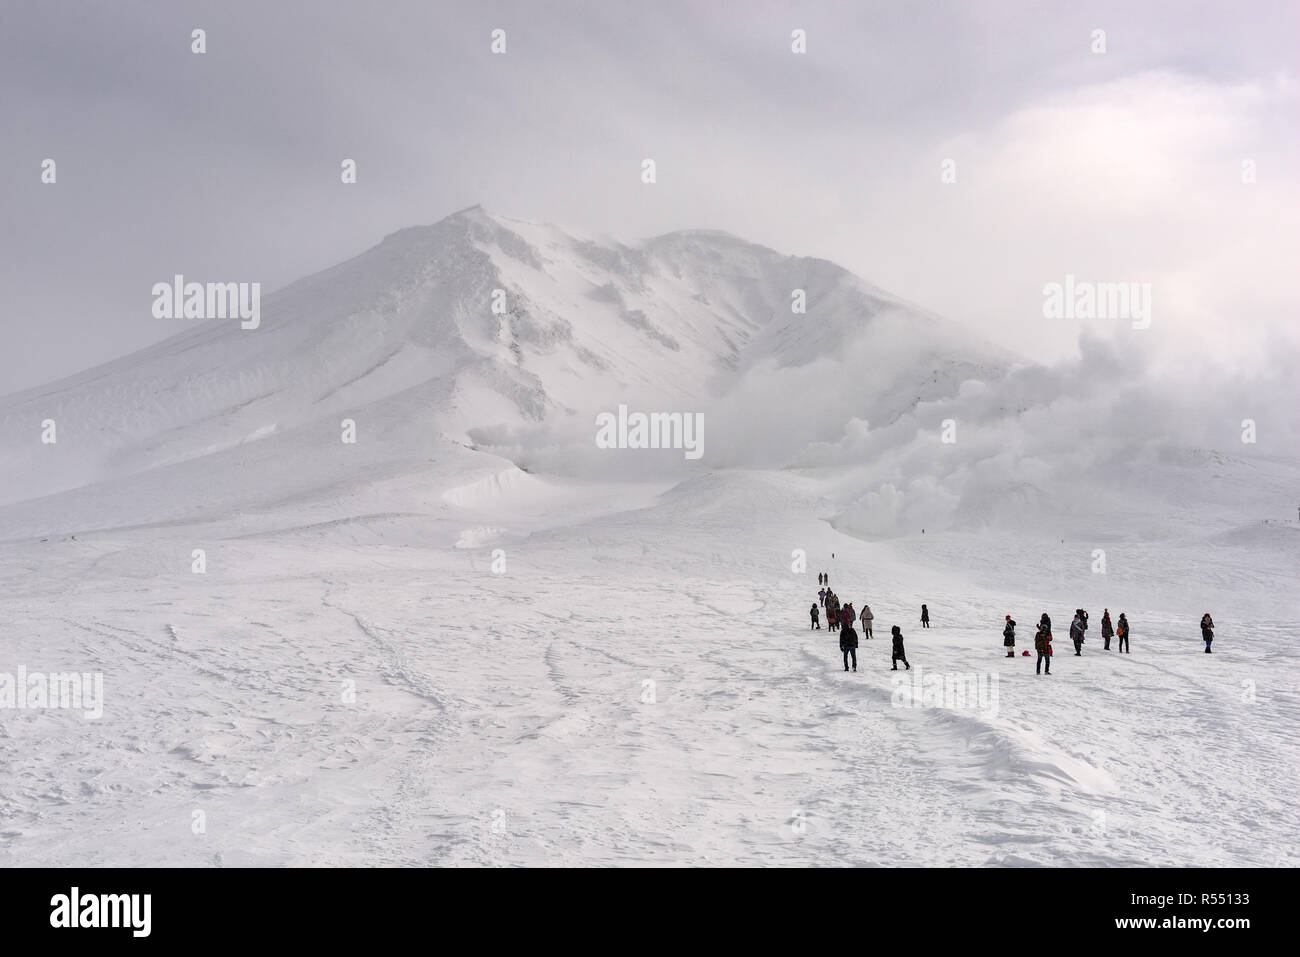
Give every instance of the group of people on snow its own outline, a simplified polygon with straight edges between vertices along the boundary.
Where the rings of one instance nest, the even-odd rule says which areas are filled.
[[[811,629],[820,629],[819,605],[826,609],[829,630],[840,632],[839,645],[843,654],[845,671],[857,670],[856,653],[859,637],[853,625],[857,622],[868,639],[872,637],[873,614],[869,604],[865,604],[861,613],[856,612],[851,603],[842,603],[830,588],[826,572],[819,575],[819,602],[812,605],[810,611]],[[1126,613],[1121,612],[1117,621],[1113,623],[1108,608],[1103,613],[1101,629],[1104,650],[1111,650],[1111,639],[1117,640],[1117,652],[1130,653],[1129,636],[1130,628]],[[1050,674],[1052,651],[1052,625],[1050,616],[1045,611],[1040,618],[1034,640],[1034,648],[1037,653],[1036,674]],[[1069,636],[1075,649],[1075,656],[1081,656],[1089,621],[1089,614],[1085,609],[1077,608],[1070,625]],[[900,660],[910,671],[910,665],[906,660],[901,629],[896,625],[891,628],[893,671]],[[1015,621],[1006,614],[1002,635],[1007,658],[1015,658]],[[1214,623],[1208,611],[1201,619],[1201,629],[1206,653],[1211,653]],[[922,603],[921,620],[923,629],[929,627],[928,605]]]
[[[872,639],[874,617],[869,604],[864,604],[861,612],[856,611],[851,602],[842,603],[829,587],[826,574],[822,573],[819,577],[819,585],[826,585],[818,591],[819,603],[814,603],[810,609],[810,629],[820,629],[819,605],[825,608],[829,630],[839,631],[839,646],[844,658],[844,671],[857,671],[856,651],[859,645],[859,635],[854,626],[856,622],[862,630],[864,639]],[[891,628],[893,670],[897,670],[897,665],[900,660],[910,671],[910,665],[906,659],[901,628],[896,625]],[[928,621],[928,612],[924,620]]]
[[[1034,642],[1037,655],[1036,674],[1049,674],[1052,654],[1052,636],[1050,616],[1045,611],[1040,619]],[[1104,641],[1104,650],[1110,650],[1111,637],[1120,636],[1119,650],[1129,654],[1129,624],[1125,613],[1120,614],[1117,625],[1112,625],[1108,608],[1103,611],[1102,634]],[[1075,656],[1081,656],[1089,621],[1088,611],[1077,607],[1069,629],[1069,636],[1075,648]],[[1007,624],[1004,628],[1004,644],[1008,649],[1008,657],[1014,657],[1014,622],[1007,616]]]
[[[852,603],[841,604],[838,596],[828,587],[818,591],[819,604],[812,604],[810,611],[810,630],[820,629],[819,603],[826,610],[829,631],[837,631],[846,625],[852,626],[855,621],[860,623],[866,639],[873,638],[872,625],[874,617],[869,604],[865,605],[860,613],[854,609]]]

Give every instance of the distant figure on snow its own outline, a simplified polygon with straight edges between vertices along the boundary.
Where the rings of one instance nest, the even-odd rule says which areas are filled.
[[[1129,653],[1129,623],[1124,613],[1120,613],[1116,633],[1118,637],[1118,644],[1117,648],[1120,652]]]
[[[900,626],[894,625],[891,630],[892,636],[892,657],[893,665],[891,670],[897,670],[897,663],[901,660],[909,671],[911,666],[907,661],[905,655],[903,634],[902,635]]]
[[[1082,645],[1085,640],[1084,633],[1084,625],[1078,609],[1069,630],[1069,636],[1073,642],[1076,656],[1081,656],[1081,649]]]
[[[816,629],[820,631],[819,608],[818,604],[813,603],[810,610],[811,620],[810,630]]]
[[[1007,614],[1003,634],[1004,641],[1003,644],[1006,649],[1006,657],[1015,658],[1014,645],[1015,647],[1015,630],[1016,622]]]
[[[1034,641],[1037,654],[1036,674],[1041,674],[1045,664],[1046,668],[1046,674],[1050,675],[1051,642],[1052,638],[1050,630],[1050,620],[1045,613],[1042,620],[1047,622],[1047,627],[1041,621]]]
[[[856,618],[856,614],[851,602],[847,602],[840,609],[840,617],[841,627],[847,627],[852,628]]]
[[[1200,623],[1202,635],[1205,645],[1205,653],[1211,653],[1211,646],[1214,636],[1213,631],[1214,623],[1209,612],[1206,612],[1203,616]]]
[[[845,671],[849,671],[850,655],[852,658],[852,670],[856,673],[856,650],[858,646],[858,637],[851,624],[845,623],[841,629],[839,641],[839,647],[843,654]]]
[[[872,639],[872,623],[874,617],[869,605],[864,603],[864,607],[859,617],[864,639]]]
[[[1104,609],[1104,613],[1102,621],[1101,632],[1104,642],[1103,650],[1110,650],[1110,641],[1114,634],[1114,631],[1108,609]]]
[[[923,628],[929,628],[929,614],[927,606],[924,602],[921,608],[921,616],[920,620]]]
[[[826,588],[821,588],[818,593],[819,597],[819,603],[824,606],[827,592]]]

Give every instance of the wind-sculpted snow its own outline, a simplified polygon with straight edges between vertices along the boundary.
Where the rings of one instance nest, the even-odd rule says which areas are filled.
[[[70,711],[4,711],[1,860],[6,865],[661,864],[1042,865],[1296,865],[1297,798],[1294,612],[1273,601],[1290,574],[1249,551],[1154,543],[1116,550],[1109,577],[1088,574],[1086,544],[951,535],[868,543],[837,533],[820,520],[825,482],[790,472],[711,474],[599,514],[594,486],[543,529],[536,514],[496,509],[378,515],[349,524],[256,530],[253,521],[124,531],[0,548],[8,660],[104,673],[104,716],[95,722]],[[1003,658],[999,625],[1007,612],[1026,625],[1047,609],[1061,622],[1081,602],[1094,612],[1083,659],[1058,648],[1051,678],[1034,676],[1031,658]],[[844,598],[873,606],[877,638],[860,642],[858,673],[843,673],[833,634],[807,629],[819,568]],[[996,677],[996,698],[964,707],[908,706],[899,697],[919,675]],[[1103,604],[1133,620],[1131,655],[1102,652],[1096,634]],[[899,623],[914,672],[889,671],[888,627]],[[1220,623],[1214,656],[1202,655],[1195,620],[1206,605]],[[188,553],[197,541],[209,549],[206,575],[191,574]],[[504,541],[508,567],[495,575],[488,541]],[[306,501],[260,518],[277,522],[313,510]],[[808,572],[790,571],[792,547],[808,551]],[[914,624],[920,601],[929,602],[934,628]],[[191,832],[194,811],[205,813],[206,833]]]

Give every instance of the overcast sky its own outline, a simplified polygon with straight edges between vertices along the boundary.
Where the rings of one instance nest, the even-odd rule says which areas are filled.
[[[142,347],[179,329],[151,315],[151,286],[177,272],[200,281],[261,281],[266,292],[356,254],[402,226],[431,222],[475,202],[506,216],[552,222],[632,240],[679,228],[716,227],[784,251],[825,257],[906,298],[970,325],[1026,356],[1050,360],[1075,353],[1080,324],[1043,318],[1043,284],[1065,279],[1152,282],[1152,328],[1127,336],[1170,363],[1211,359],[1216,370],[1238,372],[1268,357],[1273,336],[1294,336],[1300,315],[1300,109],[1300,4],[1292,2],[945,3],[507,2],[45,2],[8,0],[0,17],[0,394],[39,384]],[[342,159],[358,161],[358,184],[340,183]],[[659,182],[641,184],[640,162],[655,159]],[[207,53],[190,53],[193,29],[206,30]],[[507,53],[492,55],[490,33],[506,30]],[[41,162],[57,161],[57,183],[41,184]],[[807,54],[791,53],[793,29],[806,30]],[[941,182],[943,160],[955,161],[956,183]],[[1119,326],[1093,322],[1091,330],[1125,336]],[[1257,182],[1243,183],[1243,161],[1253,161]],[[1105,30],[1105,53],[1092,52],[1096,29]]]

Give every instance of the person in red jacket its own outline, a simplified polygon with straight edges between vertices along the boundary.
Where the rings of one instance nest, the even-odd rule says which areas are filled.
[[[1124,613],[1121,613],[1119,617],[1116,632],[1118,640],[1118,651],[1125,653],[1129,653],[1129,623]]]

